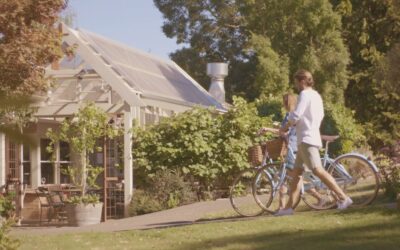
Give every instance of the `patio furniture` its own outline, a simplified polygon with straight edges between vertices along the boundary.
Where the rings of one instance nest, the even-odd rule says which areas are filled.
[[[39,200],[40,206],[40,216],[39,221],[40,219],[40,226],[42,222],[43,207],[48,209],[48,224],[52,219],[56,218],[58,222],[67,220],[66,219],[65,206],[64,202],[62,198],[62,193],[55,191],[50,188],[46,187],[40,187],[35,190],[35,191]]]

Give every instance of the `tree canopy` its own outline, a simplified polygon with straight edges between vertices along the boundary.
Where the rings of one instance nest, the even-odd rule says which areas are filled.
[[[367,125],[369,133],[370,143],[375,146],[379,146],[385,143],[389,143],[399,139],[399,134],[395,132],[394,125],[399,122],[397,115],[399,106],[395,96],[399,96],[400,92],[398,87],[398,82],[393,80],[393,73],[391,73],[396,66],[393,64],[400,55],[396,46],[400,41],[400,0],[394,0],[377,1],[373,0],[331,0],[335,10],[342,16],[343,29],[342,33],[350,52],[351,58],[351,62],[349,66],[349,73],[350,79],[348,87],[346,90],[346,105],[355,111],[355,114],[358,120]],[[388,81],[388,77],[392,79]]]
[[[66,5],[66,0],[0,0],[0,91],[8,93],[29,95],[37,91],[46,89],[49,85],[49,81],[45,76],[44,67],[61,56],[61,34],[53,27],[57,20],[60,12]]]
[[[343,101],[342,94],[347,82],[347,76],[346,67],[349,61],[349,56],[340,34],[341,23],[339,15],[333,11],[331,4],[326,0],[279,1],[275,0],[255,1],[248,0],[232,1],[188,1],[180,2],[169,0],[154,0],[155,4],[164,15],[165,19],[163,30],[168,37],[176,37],[178,43],[190,44],[190,48],[186,48],[171,54],[174,59],[193,75],[205,75],[205,63],[217,60],[230,62],[230,74],[226,80],[228,93],[243,95],[251,99],[255,98],[261,95],[280,94],[292,87],[289,83],[294,72],[299,68],[307,68],[313,71],[322,95],[328,100]],[[197,55],[200,59],[195,61],[185,55]],[[208,78],[198,77],[203,81]]]
[[[170,54],[172,58],[207,88],[209,80],[205,73],[206,63],[216,61],[224,61],[229,63],[229,74],[225,82],[228,99],[234,95],[244,96],[249,100],[271,96],[278,96],[294,87],[291,83],[293,73],[300,68],[305,68],[313,72],[317,89],[330,107],[338,107],[344,114],[331,116],[335,118],[350,116],[349,121],[354,121],[353,116],[369,131],[369,142],[376,146],[385,142],[389,142],[388,137],[393,136],[398,139],[393,126],[399,120],[395,114],[397,105],[394,95],[400,95],[394,81],[389,79],[389,69],[397,54],[395,44],[400,42],[400,0],[305,0],[289,1],[267,0],[242,0],[228,1],[206,0],[177,1],[169,0],[154,0],[155,4],[165,17],[163,28],[165,35],[189,46]],[[396,92],[389,94],[387,88]]]

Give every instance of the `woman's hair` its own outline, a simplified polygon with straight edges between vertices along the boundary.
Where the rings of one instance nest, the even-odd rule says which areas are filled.
[[[312,75],[309,71],[303,69],[299,69],[294,75],[294,79],[300,81],[305,80],[307,86],[308,86],[312,87],[314,84],[313,76]]]
[[[285,107],[287,107],[289,112],[293,112],[294,111],[297,104],[297,96],[294,94],[286,93],[288,94],[283,95],[283,99]]]

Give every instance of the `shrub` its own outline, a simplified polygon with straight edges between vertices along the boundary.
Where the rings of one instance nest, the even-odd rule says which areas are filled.
[[[234,174],[243,169],[249,167],[247,160],[247,148],[259,139],[255,134],[261,126],[268,126],[271,122],[271,118],[260,118],[255,104],[248,104],[243,98],[234,98],[234,104],[225,114],[220,115],[213,109],[196,108],[169,118],[165,118],[158,124],[145,128],[135,128],[133,153],[135,161],[135,171],[139,187],[143,185],[149,177],[161,170],[174,170],[178,173],[182,173],[186,178],[190,178],[199,183],[200,190],[212,190],[215,186],[219,185],[218,181]]]
[[[399,195],[400,191],[400,165],[398,162],[397,164],[391,159],[385,155],[382,154],[377,157],[376,156],[375,162],[379,167],[383,182],[383,187],[384,185],[386,195],[388,195],[391,199],[395,199],[398,193]]]
[[[391,198],[395,198],[400,192],[400,141],[398,141],[392,145],[384,147],[380,150],[381,154],[376,157],[375,162],[379,166],[381,174],[383,178],[383,184],[385,188],[386,194]]]
[[[15,223],[14,219],[15,211],[15,205],[13,201],[15,194],[11,193],[4,196],[4,195],[0,194],[0,249],[12,250],[17,249],[20,243],[19,240],[9,237],[8,233],[10,229],[11,226]]]
[[[176,171],[172,170],[165,170],[163,171],[158,171],[151,179],[150,185],[148,186],[148,190],[154,197],[161,204],[163,208],[171,208],[175,207],[179,205],[183,205],[195,202],[198,199],[190,184],[184,180],[183,176]]]
[[[191,203],[197,201],[197,196],[189,182],[185,181],[182,175],[176,171],[172,170],[162,170],[150,175],[140,188],[135,191],[130,207],[130,214],[131,216],[149,213],[171,208]]]
[[[12,218],[15,213],[16,207],[15,209],[15,205],[13,201],[16,195],[14,192],[10,193],[4,195],[0,194],[0,216],[4,218]]]
[[[335,155],[352,152],[357,148],[361,148],[366,146],[366,138],[364,134],[364,130],[362,126],[356,122],[353,112],[351,110],[340,104],[335,104],[325,103],[325,116],[323,122],[321,126],[321,133],[329,135],[340,135],[339,139],[330,145],[330,154]]]
[[[155,212],[162,210],[162,207],[160,203],[155,199],[154,200],[154,196],[143,190],[137,189],[136,189],[134,193],[133,198],[130,204],[129,211],[130,216],[134,216],[144,214]]]

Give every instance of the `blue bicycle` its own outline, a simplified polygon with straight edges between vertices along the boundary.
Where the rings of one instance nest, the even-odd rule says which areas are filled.
[[[338,184],[343,190],[354,201],[353,206],[363,206],[372,203],[379,193],[380,179],[378,170],[373,162],[363,155],[356,153],[351,153],[345,154],[333,159],[329,156],[328,151],[329,143],[334,141],[340,136],[321,136],[325,143],[324,155],[321,160],[324,167],[335,179]],[[257,204],[266,212],[273,213],[283,206],[284,201],[289,192],[290,176],[288,166],[286,162],[279,162],[269,163],[266,151],[262,164],[257,168],[257,172],[253,178],[253,184],[252,188],[253,196]],[[320,210],[332,208],[336,205],[338,198],[321,180],[310,171],[306,170],[303,175],[303,183],[300,198],[294,202],[293,209],[297,206],[302,199],[309,208]],[[288,147],[288,154],[294,153]]]

